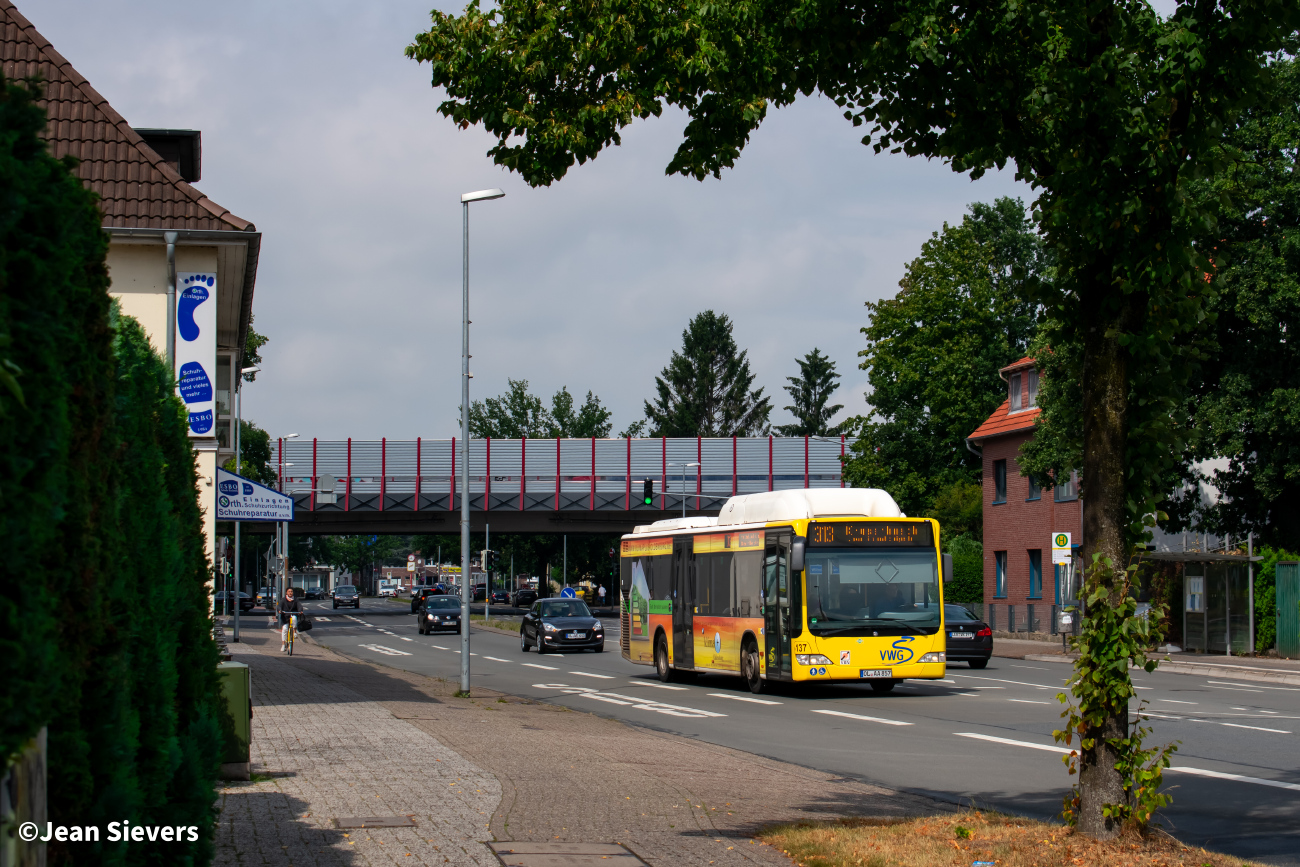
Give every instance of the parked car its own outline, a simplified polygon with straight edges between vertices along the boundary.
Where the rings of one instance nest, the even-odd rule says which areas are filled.
[[[446,595],[430,595],[423,598],[416,613],[417,619],[417,629],[420,634],[432,634],[442,630],[460,631],[461,623],[461,601],[458,597]]]
[[[220,613],[224,613],[226,609],[226,599],[229,597],[234,598],[233,591],[219,591],[214,594],[215,610]],[[238,603],[240,611],[246,612],[251,610],[255,604],[255,600],[247,593],[239,592],[238,597]]]
[[[986,667],[991,656],[993,645],[992,631],[988,624],[978,618],[967,607],[956,604],[945,604],[944,609],[945,626],[947,634],[946,650],[948,662],[961,661],[967,662],[971,668],[982,669]]]
[[[414,590],[411,601],[411,611],[413,614],[417,612],[423,599],[430,596],[434,596],[451,595],[443,592],[438,587],[419,587]]]
[[[515,607],[522,608],[529,608],[538,598],[538,594],[536,590],[524,588],[515,591],[512,595],[510,603]]]
[[[510,605],[510,594],[504,590],[495,590],[491,595],[491,604],[502,605]]]
[[[276,592],[274,587],[267,586],[259,589],[257,593],[257,605],[269,610],[274,608],[276,603]]]
[[[305,587],[305,598],[309,600],[318,600],[323,599],[325,594],[323,589],[319,586]]]
[[[342,606],[348,606],[359,609],[360,605],[360,594],[355,586],[351,585],[340,585],[333,591],[333,600],[332,607],[336,609]]]
[[[397,596],[397,592],[395,588],[390,586],[380,587],[378,597],[390,597],[394,598]]]
[[[536,647],[539,653],[568,650],[590,650],[603,653],[604,636],[603,625],[592,614],[584,601],[577,599],[552,598],[536,601],[523,618],[520,631],[522,652],[526,652],[531,647]]]
[[[483,584],[478,584],[473,587],[471,599],[474,603],[486,600],[486,586]]]

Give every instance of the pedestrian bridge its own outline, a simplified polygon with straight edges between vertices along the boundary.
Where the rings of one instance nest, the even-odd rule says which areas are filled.
[[[461,490],[461,444],[457,439],[373,440],[278,439],[272,443],[273,462],[283,490],[295,499],[294,533],[458,533],[462,497],[469,496],[472,529],[508,533],[595,533],[628,532],[636,525],[683,514],[715,516],[726,499],[737,494],[810,487],[843,487],[842,462],[854,440],[846,437],[763,437],[755,438],[476,439],[469,442],[469,490]],[[653,482],[652,503],[643,503],[644,481]],[[247,533],[269,532],[269,526],[248,524]]]

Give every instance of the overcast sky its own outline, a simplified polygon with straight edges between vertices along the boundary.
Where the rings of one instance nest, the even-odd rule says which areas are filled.
[[[403,49],[428,22],[429,0],[187,3],[110,0],[19,0],[19,8],[133,126],[200,129],[203,147],[201,191],[264,232],[254,306],[257,330],[268,336],[261,376],[245,389],[245,415],[273,433],[325,438],[448,437],[458,432],[462,192],[500,186],[506,198],[473,206],[471,229],[472,394],[475,400],[505,391],[507,377],[527,379],[546,398],[563,385],[580,398],[591,389],[614,411],[615,434],[636,419],[691,316],[710,308],[733,318],[736,339],[776,407],[788,404],[784,378],[798,372],[794,359],[818,346],[841,371],[843,415],[865,412],[866,373],[857,368],[867,301],[894,295],[906,264],[941,224],[960,220],[969,202],[1030,193],[1007,172],[972,182],[936,161],[874,155],[828,100],[810,99],[769,115],[732,171],[704,182],[663,175],[685,121],[674,113],[627,129],[622,147],[610,150],[550,188],[532,189],[484,156],[493,141],[480,129],[460,130],[434,112],[442,95],[430,87],[428,69],[404,58]],[[789,422],[789,413],[777,408],[773,423]]]

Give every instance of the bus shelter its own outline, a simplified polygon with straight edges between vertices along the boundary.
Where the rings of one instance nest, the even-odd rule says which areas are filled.
[[[1181,566],[1182,592],[1172,597],[1175,605],[1181,604],[1182,645],[1185,652],[1229,655],[1254,653],[1253,564],[1262,558],[1258,556],[1193,552],[1152,552],[1143,554],[1142,560],[1160,563],[1175,563]]]

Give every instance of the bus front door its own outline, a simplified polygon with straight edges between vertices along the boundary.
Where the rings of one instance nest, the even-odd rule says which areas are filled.
[[[691,538],[678,538],[674,540],[673,563],[673,587],[672,614],[673,636],[673,663],[675,668],[689,670],[693,668],[693,616],[695,575]]]
[[[769,679],[789,680],[791,675],[789,585],[787,564],[789,537],[769,535],[766,542],[764,562],[764,634],[766,641],[766,674]]]

